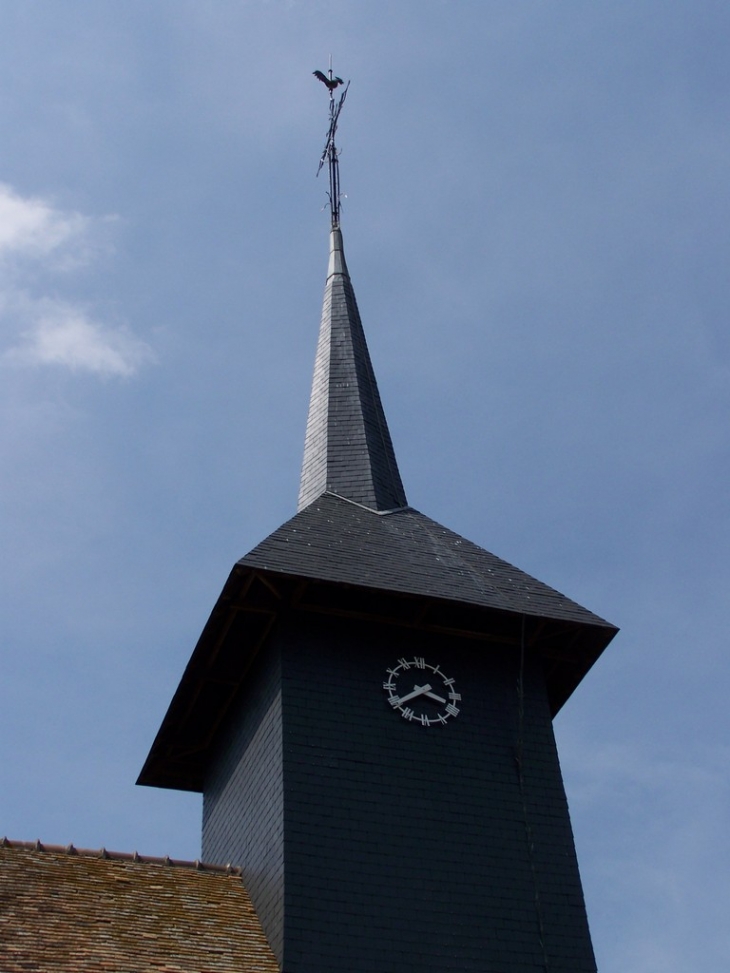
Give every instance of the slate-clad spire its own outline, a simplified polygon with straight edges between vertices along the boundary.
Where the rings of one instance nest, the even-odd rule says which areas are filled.
[[[405,507],[407,503],[365,339],[353,289],[346,266],[341,231],[337,225],[331,229],[331,248],[308,419],[299,500],[300,511],[327,491],[379,511]]]

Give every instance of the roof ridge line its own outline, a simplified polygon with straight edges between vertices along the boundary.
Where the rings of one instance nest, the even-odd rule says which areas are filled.
[[[416,509],[407,504],[402,506],[392,508],[385,510],[378,510],[360,502],[356,501],[330,490],[326,490],[321,496],[333,496],[355,506],[366,510],[379,516],[383,516],[404,511]]]
[[[159,865],[240,876],[242,872],[241,868],[230,864],[224,865],[202,862],[198,859],[194,860],[173,859],[168,856],[159,857],[155,856],[141,855],[137,852],[123,852],[109,851],[105,848],[93,849],[76,848],[73,844],[65,845],[45,844],[39,840],[32,842],[10,840],[5,836],[0,841],[0,847],[18,850],[35,851],[43,853],[61,854],[116,861]]]

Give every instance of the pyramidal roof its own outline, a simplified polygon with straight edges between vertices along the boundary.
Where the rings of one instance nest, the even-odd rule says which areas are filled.
[[[302,510],[324,493],[328,492],[379,511],[405,507],[407,503],[345,259],[340,227],[333,226],[330,237],[330,255],[309,410],[298,509]]]

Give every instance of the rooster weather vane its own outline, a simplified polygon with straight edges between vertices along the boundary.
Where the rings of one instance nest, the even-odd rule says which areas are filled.
[[[330,58],[330,67],[327,74],[318,70],[313,72],[314,76],[326,86],[329,92],[329,127],[324,148],[317,171],[317,176],[327,160],[328,166],[330,187],[328,193],[330,205],[332,227],[338,227],[340,216],[339,155],[335,143],[335,136],[340,113],[345,101],[350,82],[345,83],[342,79],[333,75]],[[339,86],[344,86],[339,98],[335,98],[335,91]]]

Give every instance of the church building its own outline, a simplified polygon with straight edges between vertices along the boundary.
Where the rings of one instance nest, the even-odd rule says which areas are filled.
[[[0,849],[0,969],[7,973],[23,970],[220,970],[259,973],[592,973],[596,970],[568,810],[552,727],[553,718],[616,633],[616,628],[558,592],[408,506],[345,258],[339,208],[339,177],[335,133],[345,94],[337,97],[330,88],[330,131],[323,158],[330,174],[330,253],[308,418],[297,513],[236,563],[205,625],[139,777],[139,784],[199,792],[203,795],[202,862],[184,863],[5,841]]]

